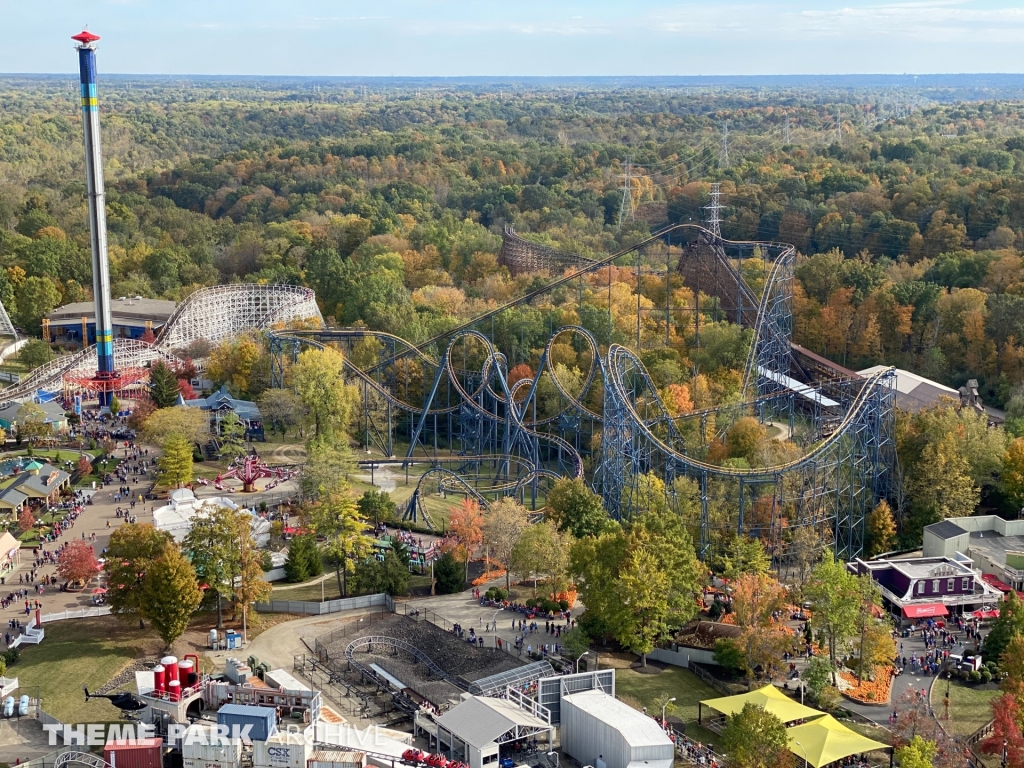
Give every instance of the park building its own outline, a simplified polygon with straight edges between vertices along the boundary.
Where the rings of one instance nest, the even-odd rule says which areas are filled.
[[[68,429],[68,422],[67,415],[63,408],[58,402],[51,400],[45,402],[41,402],[37,404],[44,414],[44,422],[49,425],[54,432],[62,432]],[[0,427],[7,432],[16,431],[20,420],[25,416],[21,411],[25,404],[13,401],[5,404],[0,408]]]
[[[0,481],[0,511],[10,511],[17,515],[26,504],[48,509],[50,505],[58,502],[62,491],[70,486],[70,474],[52,465],[38,461],[32,461],[18,471]]]
[[[1024,591],[1024,520],[1006,520],[1000,517],[989,515],[985,516],[950,518],[925,527],[923,537],[923,554],[928,555],[962,558],[971,564],[985,583],[999,593],[1004,593],[1014,590],[1019,592]]]
[[[217,435],[221,434],[221,422],[229,413],[234,413],[245,427],[245,439],[252,441],[265,442],[265,434],[262,414],[255,402],[234,398],[228,392],[226,386],[222,385],[220,389],[207,396],[209,397],[178,401],[183,405],[200,409],[208,413],[210,420],[210,430],[212,434]]]
[[[174,312],[177,303],[172,301],[146,298],[136,296],[111,299],[111,307],[114,338],[131,339],[141,339],[148,331],[155,335],[159,334]],[[44,340],[73,350],[95,343],[95,305],[93,301],[72,303],[56,308],[42,319],[42,335]]]

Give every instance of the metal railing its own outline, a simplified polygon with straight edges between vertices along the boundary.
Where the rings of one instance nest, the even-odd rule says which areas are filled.
[[[291,613],[307,615],[321,615],[372,607],[383,607],[392,611],[393,602],[389,596],[382,593],[377,594],[332,600],[323,602],[274,600],[264,603],[255,603],[254,608],[257,612],[273,613]]]

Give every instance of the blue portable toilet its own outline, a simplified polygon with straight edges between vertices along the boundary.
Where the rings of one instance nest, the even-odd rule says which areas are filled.
[[[226,642],[228,650],[241,648],[241,638],[240,634],[233,630],[226,630]]]

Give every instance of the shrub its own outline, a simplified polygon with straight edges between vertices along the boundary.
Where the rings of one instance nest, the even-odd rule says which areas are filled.
[[[558,605],[560,610],[565,611],[569,609],[569,602],[563,599],[558,601]]]
[[[508,595],[507,591],[498,587],[490,587],[484,595],[485,598],[491,600],[502,601],[506,599]]]
[[[980,682],[982,678],[981,672],[977,670],[972,670],[969,674],[969,678],[970,682]]]
[[[986,683],[990,682],[994,678],[992,673],[989,669],[985,668],[980,671],[980,678],[982,682]]]

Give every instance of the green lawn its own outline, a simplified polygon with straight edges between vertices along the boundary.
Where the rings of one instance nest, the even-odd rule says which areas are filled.
[[[675,697],[674,715],[686,723],[686,732],[689,737],[705,743],[717,744],[720,740],[717,735],[697,725],[698,701],[719,697],[719,693],[686,669],[670,666],[656,675],[642,674],[632,669],[616,668],[616,693],[648,708],[649,713],[655,714],[655,702],[668,697]]]
[[[285,582],[275,582],[270,599],[275,600],[306,601],[317,602],[321,601],[321,586],[320,582],[297,585],[292,585]],[[328,577],[323,583],[323,596],[326,601],[340,598],[340,592],[338,588],[337,579],[332,569]],[[349,577],[351,587],[351,573]]]
[[[953,734],[959,736],[968,736],[993,719],[991,701],[1002,694],[998,689],[985,690],[965,685],[961,681],[954,680],[949,683],[950,703],[949,711],[951,723],[943,723]],[[931,705],[937,717],[942,718],[944,714],[944,701],[947,685],[945,681],[939,681],[932,687],[931,698]]]
[[[67,723],[117,721],[120,713],[107,700],[92,700],[85,704],[82,689],[83,684],[94,690],[105,684],[134,659],[144,652],[155,655],[161,643],[153,638],[148,629],[144,633],[118,624],[112,616],[93,619],[76,619],[44,625],[46,636],[39,646],[23,645],[20,660],[7,671],[8,676],[19,678],[20,693],[41,696],[43,710]]]

